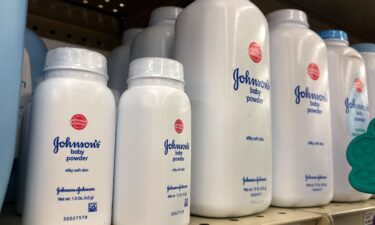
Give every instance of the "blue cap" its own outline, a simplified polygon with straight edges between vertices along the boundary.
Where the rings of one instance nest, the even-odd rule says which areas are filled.
[[[358,44],[354,44],[350,46],[355,49],[359,52],[375,52],[375,44],[371,43],[362,43]]]
[[[348,37],[347,33],[341,30],[321,30],[323,31],[319,31],[318,33],[321,38],[325,40],[340,40],[348,42]]]

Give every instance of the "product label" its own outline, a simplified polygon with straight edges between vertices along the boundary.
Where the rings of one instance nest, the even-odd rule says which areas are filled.
[[[375,211],[366,211],[364,214],[364,220],[363,225],[374,225],[375,223]]]
[[[295,104],[299,105],[302,101],[306,101],[303,105],[307,106],[306,109],[306,113],[309,114],[320,114],[324,113],[323,108],[322,110],[321,104],[328,104],[329,101],[327,93],[319,93],[315,92],[309,87],[308,86],[302,87],[300,85],[296,86],[294,90],[295,100]],[[320,75],[320,71],[318,66],[314,63],[310,63],[307,70],[308,74],[311,79],[311,80],[316,81],[319,79]]]
[[[71,214],[67,213],[60,220],[68,223],[70,222],[88,220],[93,215],[99,212],[106,205],[100,205],[100,201],[98,198],[98,187],[92,182],[96,179],[90,181],[86,177],[96,177],[99,179],[98,173],[103,173],[106,171],[97,170],[96,162],[98,157],[102,152],[103,141],[99,138],[84,138],[86,130],[89,125],[87,117],[82,114],[75,114],[70,117],[70,120],[66,120],[69,125],[69,129],[73,135],[69,136],[55,136],[51,141],[50,150],[54,156],[62,166],[63,170],[59,171],[61,182],[56,182],[54,188],[55,198],[60,207],[64,208],[68,206],[73,208],[75,213]]]
[[[353,82],[351,86],[351,90],[349,96],[345,98],[344,105],[346,116],[346,121],[348,125],[348,131],[351,138],[353,138],[365,132],[367,128],[369,121],[369,109],[368,105],[367,92],[365,91],[365,87],[361,77],[356,77]]]
[[[328,180],[327,182],[328,177],[324,175],[320,174],[314,175],[310,174],[306,174],[304,178],[305,182],[305,187],[310,190],[314,192],[318,192],[322,191],[327,188],[328,184]]]
[[[244,177],[242,178],[243,190],[244,192],[248,192],[250,194],[251,198],[259,197],[263,197],[267,190],[267,178],[259,176],[258,177],[254,177],[252,178],[248,177]]]
[[[190,172],[190,154],[191,149],[189,141],[187,138],[186,130],[184,133],[184,123],[182,119],[176,119],[174,123],[174,134],[170,137],[166,139],[163,144],[163,154],[169,166],[166,172],[174,183],[167,183],[165,187],[165,193],[166,197],[170,203],[169,204],[174,207],[168,214],[173,217],[176,216],[190,214],[189,210],[190,184],[190,178],[189,180]]]
[[[270,173],[269,169],[271,145],[270,146],[271,137],[270,139],[271,128],[269,122],[271,118],[270,111],[270,96],[271,86],[269,70],[268,44],[263,40],[259,41],[244,39],[238,40],[238,62],[233,65],[231,73],[231,90],[234,98],[228,101],[236,105],[234,109],[235,120],[231,120],[233,123],[238,124],[232,132],[236,134],[237,140],[233,140],[239,148],[236,147],[236,154],[238,158],[239,165],[238,174],[236,174],[236,181],[240,186],[245,198],[241,198],[245,201],[248,197],[252,203],[262,202],[270,194],[268,177]],[[253,159],[256,161],[248,161],[244,162],[243,158]],[[239,45],[243,42],[247,45]],[[246,166],[242,165],[246,162]]]
[[[259,63],[262,59],[262,52],[261,48],[258,43],[254,42],[251,42],[248,48],[248,54],[251,59],[254,63]]]
[[[246,95],[244,99],[246,103],[250,103],[263,104],[264,102],[264,96],[268,97],[271,87],[269,80],[265,80],[257,79],[256,77],[252,77],[249,70],[247,70],[242,74],[240,74],[240,70],[241,69],[237,68],[233,71],[233,82],[234,80],[233,88],[236,92],[240,87],[242,85],[247,86],[248,90],[248,95]],[[266,95],[261,93],[263,92],[263,91],[268,93]]]
[[[298,146],[296,150],[298,154],[299,150],[302,154],[306,154],[313,158],[315,165],[307,166],[299,174],[300,180],[306,190],[310,192],[325,192],[331,184],[331,177],[328,176],[328,167],[316,167],[318,162],[324,162],[324,165],[331,165],[325,161],[330,161],[331,142],[330,137],[331,133],[330,126],[330,102],[328,88],[328,77],[319,66],[321,63],[322,67],[324,63],[319,61],[311,62],[306,61],[300,64],[301,66],[298,71],[294,88],[292,90],[293,102],[296,107],[293,112],[298,121],[295,126],[298,127],[297,135],[298,135],[296,146]],[[312,169],[306,169],[313,166],[317,168]]]

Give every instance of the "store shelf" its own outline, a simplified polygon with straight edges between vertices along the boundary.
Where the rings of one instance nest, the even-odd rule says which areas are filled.
[[[328,205],[320,207],[291,209],[287,208],[278,208],[272,207],[261,213],[246,217],[222,219],[215,219],[192,216],[191,219],[190,225],[269,225],[372,225],[375,209],[375,199],[357,203],[332,203]],[[21,217],[13,212],[13,205],[5,205],[1,215],[0,216],[0,225],[21,225]]]
[[[225,225],[232,224],[236,221],[235,225],[277,225],[281,224],[302,225],[315,225],[318,220],[322,219],[320,215],[314,213],[296,210],[292,209],[274,208],[270,208],[267,210],[259,214],[247,217],[224,219],[212,219],[197,217],[191,217],[191,221],[190,225]],[[21,217],[15,214],[12,209],[12,205],[6,205],[0,217],[0,225],[21,225]]]
[[[261,213],[252,216],[246,217],[235,218],[227,219],[212,219],[197,217],[191,217],[190,225],[244,225],[280,225],[284,224],[293,225],[314,225],[321,220],[322,216],[318,214],[313,213],[294,209],[276,208],[272,207]]]
[[[325,225],[372,225],[373,223],[372,221],[374,216],[375,208],[375,199],[366,201],[354,203],[332,203],[326,206],[310,208],[304,208],[299,210],[318,214],[323,216],[323,220],[327,222],[325,222],[320,224]]]

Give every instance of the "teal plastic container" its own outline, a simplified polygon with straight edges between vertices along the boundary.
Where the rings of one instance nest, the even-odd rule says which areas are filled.
[[[10,175],[14,157],[19,105],[20,89],[23,53],[24,45],[24,36],[26,19],[27,5],[27,0],[13,0],[11,1],[0,1],[0,66],[1,70],[0,81],[0,151],[0,210],[1,210]]]

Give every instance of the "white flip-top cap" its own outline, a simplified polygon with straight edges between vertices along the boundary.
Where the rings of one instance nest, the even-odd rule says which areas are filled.
[[[134,60],[130,63],[129,70],[129,77],[128,82],[133,79],[146,78],[165,78],[175,80],[184,83],[183,65],[178,61],[166,58],[150,57],[141,58]]]
[[[101,54],[90,50],[78,48],[72,48],[65,47],[61,48],[58,48],[48,51],[46,58],[44,69],[44,72],[54,70],[61,70],[68,69],[86,71],[95,73],[103,76],[108,79],[107,70],[107,61],[105,57]]]
[[[140,28],[130,28],[132,29],[125,30],[123,33],[122,40],[122,44],[124,44],[132,41],[137,34],[143,30]]]
[[[268,22],[271,26],[273,23],[288,22],[292,22],[301,24],[306,26],[309,27],[307,16],[303,11],[294,9],[281,9],[283,10],[279,10],[269,13],[266,17]]]
[[[177,7],[167,6],[165,7],[159,7],[152,11],[150,19],[149,25],[152,25],[157,22],[161,20],[176,20],[178,16],[182,11],[184,9]]]

